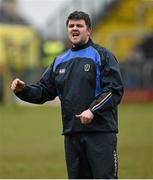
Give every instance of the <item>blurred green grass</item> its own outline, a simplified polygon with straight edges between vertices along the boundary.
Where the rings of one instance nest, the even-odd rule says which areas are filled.
[[[0,179],[20,178],[22,179],[33,178],[37,179],[54,178],[67,178],[66,168],[64,156],[64,151],[63,136],[61,136],[62,128],[60,109],[59,107],[45,106],[47,105],[39,106],[2,106],[1,104],[0,109]],[[118,146],[119,170],[119,178],[153,178],[153,104],[122,104],[119,108],[119,123]]]

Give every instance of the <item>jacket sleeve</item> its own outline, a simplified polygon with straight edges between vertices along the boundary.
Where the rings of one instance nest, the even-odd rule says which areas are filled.
[[[52,100],[57,96],[57,91],[55,85],[54,78],[55,76],[53,70],[53,63],[44,73],[41,78],[36,84],[24,86],[26,87],[20,92],[14,94],[22,100],[31,103],[37,104],[41,104],[47,101]]]
[[[91,104],[89,109],[94,113],[96,113],[102,111],[106,109],[112,109],[116,107],[120,102],[123,94],[123,86],[119,65],[116,59],[109,51],[105,51],[105,53],[103,53],[103,57],[104,57],[101,62],[102,63],[100,71],[100,77],[101,93],[95,97],[95,98]]]

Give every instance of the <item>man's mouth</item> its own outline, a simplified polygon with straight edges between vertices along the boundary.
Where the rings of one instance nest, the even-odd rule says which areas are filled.
[[[81,34],[78,32],[73,32],[72,35],[72,37],[77,37]]]

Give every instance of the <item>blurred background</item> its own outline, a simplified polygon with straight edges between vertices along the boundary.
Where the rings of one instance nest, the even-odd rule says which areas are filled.
[[[109,49],[114,53],[118,60],[121,68],[125,89],[123,100],[119,108],[119,127],[120,131],[119,136],[119,172],[120,178],[153,178],[153,77],[153,0],[50,0],[0,0],[0,178],[67,178],[66,174],[63,145],[63,138],[59,134],[61,133],[60,110],[58,99],[52,102],[51,107],[46,104],[42,106],[28,106],[15,97],[11,91],[10,86],[13,79],[17,77],[23,80],[28,84],[33,83],[40,79],[43,72],[52,62],[54,58],[66,50],[70,47],[66,33],[66,20],[68,15],[75,10],[82,10],[88,13],[91,18],[93,27],[92,38],[95,42]]]

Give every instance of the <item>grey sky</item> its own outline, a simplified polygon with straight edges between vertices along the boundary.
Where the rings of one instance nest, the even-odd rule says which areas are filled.
[[[41,29],[46,25],[47,21],[48,19],[49,21],[49,16],[50,16],[56,12],[60,6],[68,0],[18,0],[18,10],[21,15],[27,19],[28,19],[29,22]]]

